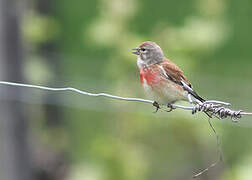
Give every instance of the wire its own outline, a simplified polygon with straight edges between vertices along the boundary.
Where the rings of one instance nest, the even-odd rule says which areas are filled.
[[[211,115],[219,118],[222,119],[229,117],[231,117],[232,121],[235,122],[244,115],[252,115],[252,113],[248,112],[245,112],[241,110],[236,111],[222,106],[223,105],[227,105],[229,106],[230,104],[225,102],[213,100],[209,100],[202,103],[198,101],[194,103],[196,103],[196,104],[192,106],[184,106],[175,104],[171,104],[171,107],[174,109],[178,108],[186,110],[191,110],[193,115],[194,114],[199,111],[201,111]],[[81,90],[71,87],[67,87],[55,88],[44,86],[19,83],[4,81],[0,81],[0,84],[18,87],[34,88],[37,89],[51,91],[69,91],[89,96],[96,97],[105,97],[119,100],[128,101],[140,102],[147,103],[154,105],[155,105],[156,102],[152,100],[144,99],[140,98],[136,98],[122,97],[105,93],[92,93]]]

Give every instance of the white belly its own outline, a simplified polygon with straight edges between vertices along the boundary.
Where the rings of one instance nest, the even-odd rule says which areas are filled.
[[[148,85],[145,79],[143,77],[143,87],[146,93],[152,100],[156,101],[160,104],[164,104],[166,105],[174,101],[182,100],[186,100],[187,96],[187,92],[183,90],[178,89],[178,86],[172,83],[168,84],[167,83],[165,89],[164,87],[162,88]]]

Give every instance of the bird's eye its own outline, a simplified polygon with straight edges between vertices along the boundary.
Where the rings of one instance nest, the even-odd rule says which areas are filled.
[[[141,48],[141,51],[145,52],[147,50],[145,48]]]

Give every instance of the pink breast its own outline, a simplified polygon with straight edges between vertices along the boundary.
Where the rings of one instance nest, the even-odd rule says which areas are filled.
[[[154,72],[150,70],[151,69],[144,67],[146,68],[142,68],[139,70],[140,76],[140,80],[141,84],[145,84],[144,83],[145,80],[147,84],[152,85],[158,83],[160,79],[157,72]]]

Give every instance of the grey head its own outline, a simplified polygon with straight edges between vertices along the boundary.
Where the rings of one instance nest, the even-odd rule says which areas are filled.
[[[147,66],[149,65],[158,63],[163,61],[164,57],[162,49],[154,42],[148,41],[141,43],[141,45],[136,48],[132,49],[135,50],[131,53],[138,55],[138,62],[137,62],[139,67]]]

